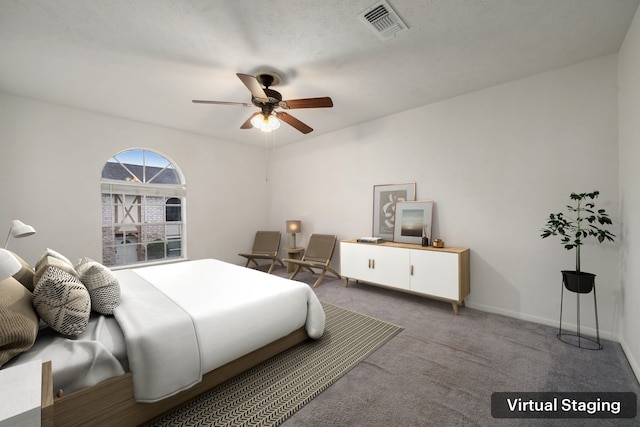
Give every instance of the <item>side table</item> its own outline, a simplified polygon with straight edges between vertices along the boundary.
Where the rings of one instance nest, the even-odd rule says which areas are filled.
[[[286,247],[282,249],[288,254],[287,258],[294,259],[300,259],[304,250],[304,248],[300,247]],[[295,269],[293,265],[287,263],[287,272],[292,273]]]
[[[0,370],[0,399],[3,403],[0,407],[0,426],[41,426],[42,394],[42,362],[38,360]]]

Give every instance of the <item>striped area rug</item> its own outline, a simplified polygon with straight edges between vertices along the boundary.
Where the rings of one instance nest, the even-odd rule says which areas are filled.
[[[150,423],[148,427],[173,426],[277,426],[402,330],[403,328],[359,313],[322,302],[327,317],[324,336],[319,340],[303,343],[273,358]]]

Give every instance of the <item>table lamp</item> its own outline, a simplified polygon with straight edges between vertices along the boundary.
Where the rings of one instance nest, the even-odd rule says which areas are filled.
[[[302,232],[301,231],[301,221],[299,220],[287,220],[286,223],[286,228],[287,232],[292,234],[293,244],[293,248],[297,248],[296,241],[296,233]]]
[[[0,249],[0,281],[8,278],[12,276],[16,273],[21,269],[21,265],[19,261],[15,257],[12,253],[5,249]]]
[[[8,246],[8,244],[11,237],[18,238],[29,236],[35,234],[35,229],[31,226],[27,225],[22,222],[18,220],[13,220],[5,243],[5,250]]]

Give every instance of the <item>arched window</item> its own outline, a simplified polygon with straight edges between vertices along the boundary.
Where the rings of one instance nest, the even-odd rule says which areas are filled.
[[[103,264],[109,266],[120,266],[180,258],[184,258],[184,211],[186,188],[181,175],[173,163],[157,153],[142,149],[132,149],[117,154],[110,158],[103,167],[101,183],[102,205],[102,234]]]

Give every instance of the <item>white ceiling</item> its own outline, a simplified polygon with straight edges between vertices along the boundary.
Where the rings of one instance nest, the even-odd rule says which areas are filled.
[[[383,43],[357,16],[377,0],[55,0],[1,0],[0,5],[0,90],[10,93],[242,143],[264,144],[265,135],[254,129],[241,131],[240,126],[255,109],[236,106],[192,104],[192,99],[250,102],[250,93],[234,73],[254,74],[260,70],[278,71],[284,82],[275,88],[287,99],[331,96],[334,108],[288,111],[315,129],[307,136],[284,124],[275,134],[276,145],[296,142],[408,109],[618,51],[640,0],[388,0],[410,30]]]

